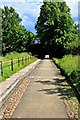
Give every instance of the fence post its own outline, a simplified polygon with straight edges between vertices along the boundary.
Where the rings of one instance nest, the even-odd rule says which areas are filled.
[[[18,66],[20,66],[20,61],[18,57]]]
[[[26,63],[28,63],[28,55],[26,58]]]
[[[30,61],[30,57],[29,55],[29,59]]]
[[[22,56],[22,66],[24,64],[24,60]]]
[[[13,59],[11,59],[11,71],[13,71]]]
[[[28,55],[27,60],[29,60],[29,56]]]
[[[3,72],[2,61],[0,61],[0,72],[1,76],[3,76]]]
[[[27,58],[25,56],[25,63],[27,63]]]

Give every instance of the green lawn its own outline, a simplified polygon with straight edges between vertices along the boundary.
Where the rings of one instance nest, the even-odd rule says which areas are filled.
[[[0,61],[4,61],[3,62],[11,59],[15,59],[19,57],[20,58],[25,57],[30,55],[27,53],[9,53],[11,54],[6,54],[6,56],[4,57],[0,57]]]
[[[12,54],[8,54],[4,57],[0,57],[0,61],[4,62],[3,63],[2,65],[3,71],[3,76],[0,75],[0,82],[4,81],[4,79],[5,81],[7,77],[8,78],[13,74],[25,67],[33,62],[37,60],[37,58],[35,57],[33,57],[29,59],[29,58],[27,57],[32,56],[27,53],[20,53],[22,54],[16,53],[10,53]],[[13,72],[11,69],[11,59],[13,59]],[[22,61],[22,56],[24,59],[24,61]],[[18,62],[18,57],[19,59],[19,65]]]

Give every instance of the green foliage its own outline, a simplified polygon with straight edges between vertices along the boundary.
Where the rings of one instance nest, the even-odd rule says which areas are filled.
[[[21,21],[22,21],[20,17],[19,18],[19,14],[15,11],[15,9],[11,7],[10,8],[6,6],[5,5],[3,11],[2,15],[3,19],[2,23],[3,35],[3,54],[6,55],[4,54],[14,51],[21,53],[19,52],[24,52],[28,51],[27,45],[28,47],[28,45],[30,46],[33,42],[35,38],[35,36],[32,32],[28,31],[26,31],[25,27],[21,25]]]
[[[26,43],[26,47],[29,51],[29,47],[32,45],[34,45],[35,41],[36,35],[35,35],[31,32],[28,30],[26,33],[27,37],[26,35],[27,42]]]
[[[40,39],[42,44],[48,44],[49,46],[50,42],[52,44],[56,42],[59,46],[59,44],[63,45],[70,41],[71,38],[70,35],[74,29],[74,23],[72,19],[70,14],[70,10],[68,6],[67,7],[66,2],[44,2],[44,3],[41,7],[40,17],[39,15],[38,20],[35,26],[35,27],[37,31],[38,36]]]
[[[65,47],[65,48],[67,52],[68,53],[75,54],[73,55],[79,54],[80,56],[80,34],[78,32],[77,34],[73,34],[72,39],[72,41],[66,44]]]
[[[0,55],[2,55],[2,9],[0,7]]]
[[[29,54],[25,52],[26,53],[22,53],[12,52],[11,53],[7,53],[6,55],[7,56],[1,57],[3,62],[7,61],[5,60],[15,59],[19,57],[20,58],[24,57],[29,56]]]
[[[1,41],[2,33],[2,9],[0,7],[0,39]]]
[[[79,85],[80,87],[80,56],[68,55],[67,55],[65,56],[61,59],[54,58],[54,60],[56,63],[57,64],[63,69],[68,76],[69,76],[70,80],[72,80],[72,81],[78,88],[79,89],[80,89]]]

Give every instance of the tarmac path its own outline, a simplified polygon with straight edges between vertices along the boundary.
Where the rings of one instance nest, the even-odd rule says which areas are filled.
[[[12,116],[12,118],[68,118],[66,111],[65,105],[63,101],[63,96],[59,88],[60,87],[58,83],[62,80],[63,81],[65,79],[64,76],[60,75],[60,71],[59,70],[53,62],[49,59],[43,59],[33,72],[30,75],[28,79],[30,80],[30,81],[29,85],[27,89],[24,93],[14,112]]]

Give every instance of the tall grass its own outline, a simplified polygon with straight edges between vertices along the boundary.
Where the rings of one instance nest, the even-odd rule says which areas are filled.
[[[70,81],[71,80],[72,81],[78,91],[80,92],[80,56],[75,55],[77,56],[71,55],[67,55],[65,56],[61,59],[54,58],[53,60],[54,60],[56,64],[58,64],[59,67],[62,68],[62,69],[68,76]],[[77,113],[78,116],[78,110],[79,108],[78,103],[79,105],[78,99],[77,99],[75,94],[73,90],[70,92],[69,87],[65,85],[61,87],[63,88],[62,89],[66,90],[64,91],[66,95],[67,92],[69,92],[68,97],[67,95],[68,99],[67,100],[69,104],[70,102],[71,106],[73,106],[71,110],[74,110],[75,114]],[[70,107],[69,105],[68,107]]]
[[[61,59],[54,58],[54,60],[56,63],[57,64],[63,69],[68,76],[69,76],[70,80],[72,80],[72,81],[80,90],[80,56],[76,55],[75,56],[73,55],[67,55],[65,56]]]

